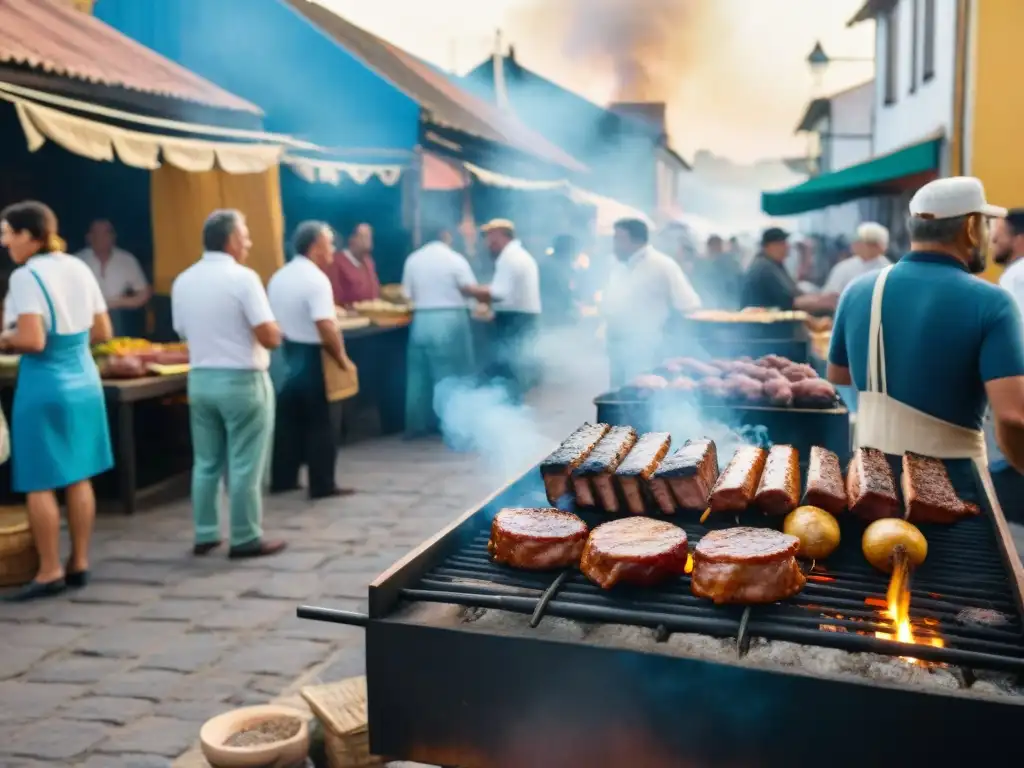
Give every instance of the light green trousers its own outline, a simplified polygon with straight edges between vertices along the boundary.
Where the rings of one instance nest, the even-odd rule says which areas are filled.
[[[192,499],[196,544],[220,540],[219,492],[221,480],[226,478],[230,512],[230,544],[233,548],[262,538],[262,486],[268,464],[274,419],[274,394],[268,375],[260,371],[221,369],[194,369],[189,373],[188,391],[194,460],[192,476]]]

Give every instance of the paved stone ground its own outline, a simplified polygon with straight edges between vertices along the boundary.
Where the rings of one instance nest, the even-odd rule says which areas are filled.
[[[279,557],[233,564],[221,553],[200,559],[190,556],[190,508],[185,501],[133,517],[106,516],[99,519],[94,551],[94,584],[80,593],[26,606],[0,604],[0,768],[61,765],[94,768],[151,768],[175,765],[198,766],[193,748],[202,721],[231,707],[267,702],[311,680],[333,681],[363,672],[363,631],[297,620],[294,607],[305,602],[350,609],[360,608],[370,579],[509,478],[517,455],[506,443],[510,436],[537,423],[533,441],[557,440],[592,413],[586,390],[557,381],[547,386],[535,403],[535,418],[527,425],[515,414],[489,418],[486,431],[506,446],[498,468],[478,456],[450,452],[438,443],[405,443],[391,437],[346,447],[339,457],[339,477],[360,494],[340,501],[310,503],[300,496],[268,499],[265,521],[268,534],[287,537],[291,548]],[[1024,529],[1017,528],[1018,547],[1024,546]]]
[[[237,563],[228,561],[222,551],[201,559],[191,556],[190,506],[184,501],[133,517],[103,516],[98,522],[93,555],[94,582],[87,590],[30,605],[0,605],[0,768],[61,765],[100,768],[167,766],[193,746],[202,721],[234,706],[264,703],[291,689],[299,678],[331,681],[363,673],[363,631],[296,619],[295,606],[304,602],[356,610],[362,603],[370,580],[405,553],[494,490],[510,472],[508,452],[500,469],[476,455],[448,451],[439,443],[410,443],[387,437],[346,447],[339,456],[339,478],[360,493],[339,501],[310,503],[299,494],[267,500],[265,515],[267,535],[287,538],[290,548],[280,556]],[[591,414],[587,401],[567,396],[559,386],[548,386],[535,404],[539,423],[553,443]],[[487,429],[499,431],[507,425],[491,424]]]

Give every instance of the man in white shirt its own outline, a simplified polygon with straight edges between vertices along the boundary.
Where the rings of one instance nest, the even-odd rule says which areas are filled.
[[[310,500],[351,494],[352,490],[339,488],[335,481],[337,441],[341,425],[342,401],[328,402],[325,383],[323,354],[327,354],[344,370],[353,365],[345,352],[338,326],[331,282],[326,273],[334,258],[334,233],[326,223],[309,220],[299,225],[293,238],[293,258],[271,278],[268,288],[270,306],[279,323],[283,337],[282,350],[285,362],[283,380],[278,383],[276,420],[270,492],[277,493],[298,489],[300,466],[307,465]]]
[[[700,307],[702,301],[677,262],[649,245],[649,227],[644,221],[637,219],[624,219],[615,223],[613,247],[618,262],[612,270],[604,296],[602,312],[607,322],[607,344],[612,388],[618,388],[639,374],[650,371],[660,363],[666,352],[665,345],[667,330],[671,321]]]
[[[116,246],[116,231],[109,220],[99,219],[92,222],[86,237],[89,246],[75,254],[88,265],[95,276],[110,310],[117,334],[129,331],[126,322],[133,315],[123,316],[122,311],[139,310],[145,307],[152,295],[151,288],[139,263],[134,255]]]
[[[849,284],[862,275],[878,271],[891,264],[890,260],[885,255],[889,245],[889,232],[883,225],[873,222],[865,222],[858,227],[856,239],[852,246],[853,256],[837,263],[832,269],[821,292],[823,294],[841,294]]]
[[[240,211],[218,209],[209,216],[203,228],[204,256],[175,279],[171,293],[173,328],[189,344],[190,364],[188,391],[194,458],[192,489],[196,555],[205,555],[220,545],[219,488],[226,474],[230,509],[230,558],[246,558],[275,554],[285,548],[285,542],[263,539],[261,483],[267,467],[273,423],[274,397],[268,374],[269,350],[278,347],[281,337],[258,274],[244,265],[251,246],[248,228]]]
[[[999,280],[999,285],[1010,293],[1024,315],[1024,208],[1010,209],[1004,219],[997,219],[993,222],[992,241],[993,262],[1005,268]],[[990,473],[1004,514],[1011,522],[1024,523],[1024,476],[1010,465],[998,447],[992,427],[991,412],[985,422]]]
[[[427,233],[428,242],[409,256],[404,265],[402,283],[404,293],[413,304],[414,312],[407,351],[406,413],[405,424],[406,436],[411,438],[437,433],[439,426],[434,401],[436,388],[442,381],[471,376],[474,369],[472,333],[466,298],[478,284],[467,260],[451,248],[452,234],[441,226]]]
[[[496,219],[482,226],[488,248],[496,260],[494,274],[490,286],[469,287],[468,294],[481,301],[492,303],[495,314],[493,323],[494,335],[494,360],[490,368],[491,378],[505,383],[512,398],[517,400],[537,383],[538,373],[533,354],[541,311],[540,279],[537,263],[516,237],[514,223],[506,219]]]

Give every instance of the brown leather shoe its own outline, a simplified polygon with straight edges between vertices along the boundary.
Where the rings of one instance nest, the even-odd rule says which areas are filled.
[[[230,559],[238,559],[253,558],[273,555],[281,552],[287,547],[287,543],[282,540],[274,540],[270,541],[263,539],[258,539],[236,547],[231,547],[228,555]]]
[[[196,556],[204,556],[221,546],[222,542],[219,540],[209,542],[195,543],[193,549],[193,554]]]

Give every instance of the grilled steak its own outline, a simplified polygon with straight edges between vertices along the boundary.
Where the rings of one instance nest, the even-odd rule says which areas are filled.
[[[585,423],[565,439],[557,449],[541,462],[540,468],[548,500],[552,505],[557,504],[558,500],[570,491],[569,481],[571,472],[583,462],[598,442],[610,429],[609,425]]]
[[[684,573],[688,556],[688,543],[685,531],[669,522],[643,517],[627,517],[597,526],[588,537],[579,568],[590,580],[607,590],[619,582],[640,586],[651,586]]]
[[[668,451],[671,441],[671,434],[664,432],[653,432],[645,434],[639,438],[629,453],[615,471],[616,478],[628,511],[634,514],[643,514],[646,505],[645,490],[649,480]],[[620,512],[617,498],[615,508],[605,508],[610,512]]]
[[[854,515],[866,521],[871,521],[888,517],[900,517],[900,511],[893,474],[885,454],[876,449],[863,447],[856,450],[849,466],[846,483],[847,499],[850,511]]]
[[[710,495],[710,507],[713,513],[726,512],[742,512],[751,504],[765,465],[767,454],[766,450],[753,446],[744,446],[737,450],[732,460],[719,477]]]
[[[916,524],[927,523],[952,524],[963,518],[979,514],[980,510],[976,505],[965,502],[958,497],[953,487],[944,463],[939,459],[908,452],[903,455],[901,483],[907,520]]]
[[[739,527],[729,529],[711,531],[701,539],[694,552],[694,565],[691,577],[691,589],[695,596],[710,599],[716,603],[751,604],[769,603],[788,598],[798,593],[803,587],[806,581],[797,563],[795,556],[799,548],[799,539],[771,529]]]
[[[754,499],[754,505],[767,515],[784,515],[796,508],[799,502],[801,485],[800,480],[799,457],[797,449],[787,445],[776,445],[771,448]]]
[[[701,439],[688,442],[672,455],[664,459],[650,480],[650,489],[659,508],[666,514],[672,514],[678,509],[703,511],[706,507],[711,490],[718,478],[719,471],[716,445],[711,439]]]
[[[560,510],[548,508],[507,508],[501,510],[494,518],[488,543],[488,551],[495,561],[517,568],[536,570],[543,570],[573,566],[579,563],[588,532],[586,524],[577,516]]]
[[[833,515],[837,515],[846,509],[847,498],[841,469],[837,455],[830,450],[817,446],[812,446],[810,454],[806,490],[802,504],[821,508]]]
[[[597,444],[587,457],[572,473],[573,486],[577,504],[586,507],[600,506],[605,509],[617,509],[618,505],[613,479],[614,472],[636,442],[638,436],[634,428],[627,426],[617,426],[611,428]]]

